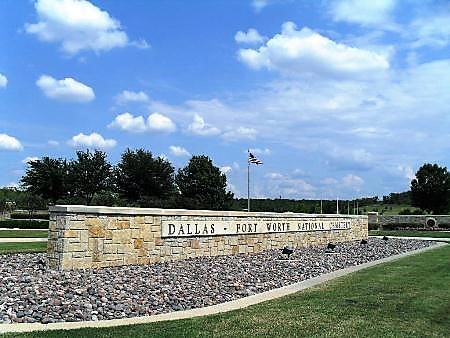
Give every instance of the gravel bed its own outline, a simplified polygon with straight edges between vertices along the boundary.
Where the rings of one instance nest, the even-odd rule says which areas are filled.
[[[143,316],[207,306],[236,299],[291,284],[339,269],[430,246],[433,242],[413,240],[393,239],[386,241],[376,238],[369,238],[368,244],[362,245],[358,242],[349,242],[337,245],[333,253],[325,253],[325,246],[297,249],[292,254],[289,261],[283,257],[280,250],[271,250],[260,253],[196,258],[180,261],[139,266],[139,265],[91,270],[65,271],[55,271],[45,268],[45,254],[22,254],[0,255],[0,323],[25,322],[31,323],[36,322],[46,323],[68,321],[96,320]]]

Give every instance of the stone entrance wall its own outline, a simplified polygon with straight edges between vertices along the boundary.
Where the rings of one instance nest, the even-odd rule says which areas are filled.
[[[57,269],[78,269],[162,262],[201,256],[211,256],[244,253],[250,253],[287,246],[300,247],[362,239],[368,236],[368,216],[326,215],[231,212],[223,211],[172,210],[166,209],[71,206],[52,206],[50,210],[50,228],[48,242],[48,259],[50,267]]]

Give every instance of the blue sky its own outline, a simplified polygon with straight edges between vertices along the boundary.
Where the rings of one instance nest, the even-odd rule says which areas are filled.
[[[247,148],[265,163],[251,168],[252,197],[316,198],[349,198],[378,195],[407,190],[416,170],[426,161],[446,166],[449,162],[450,92],[450,3],[446,1],[345,0],[341,1],[240,0],[230,1],[115,1],[55,0],[18,1],[0,1],[0,186],[16,185],[25,171],[29,159],[45,156],[73,158],[76,149],[97,148],[106,151],[113,164],[127,147],[150,149],[154,155],[167,157],[177,168],[184,166],[193,154],[207,154],[227,175],[230,189],[238,196],[246,196]]]

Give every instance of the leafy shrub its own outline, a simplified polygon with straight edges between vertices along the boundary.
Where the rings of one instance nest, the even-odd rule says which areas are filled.
[[[12,219],[10,220],[4,220],[0,221],[0,228],[11,228],[30,229],[48,229],[49,227],[49,221],[45,220],[24,220]]]
[[[49,214],[37,214],[33,213],[31,216],[29,213],[11,213],[10,218],[13,219],[27,219],[25,220],[31,219],[35,219],[48,220],[49,218]]]
[[[410,215],[412,214],[410,209],[408,208],[404,208],[406,209],[402,209],[399,213],[399,215]]]

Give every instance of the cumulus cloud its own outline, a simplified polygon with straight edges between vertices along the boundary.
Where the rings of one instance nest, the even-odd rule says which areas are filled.
[[[125,131],[134,132],[143,132],[148,129],[145,120],[143,116],[138,116],[134,117],[131,113],[126,112],[118,115],[107,127],[120,129]]]
[[[185,156],[190,156],[190,153],[184,148],[180,146],[177,146],[171,145],[169,148],[171,154],[178,157]]]
[[[172,132],[176,130],[176,126],[175,125],[170,118],[164,115],[157,113],[153,113],[148,116],[147,122],[147,126],[149,130],[154,131],[166,132],[168,133]]]
[[[315,192],[316,188],[312,185],[304,180],[280,173],[276,172],[272,172],[265,175],[266,181],[267,186],[272,195],[278,196],[282,196],[284,198],[311,198],[315,196]]]
[[[124,47],[128,45],[133,45],[140,48],[147,48],[148,44],[143,40],[130,42],[127,34],[123,30],[119,21],[114,18],[107,12],[97,7],[89,1],[83,0],[36,0],[35,7],[38,18],[38,22],[24,25],[26,32],[37,36],[39,40],[46,42],[61,43],[61,49],[68,54],[74,55],[84,50],[91,50],[95,52],[107,51],[117,47]]]
[[[6,88],[7,84],[8,84],[8,80],[6,76],[4,74],[0,73],[0,88]]]
[[[236,33],[234,38],[236,42],[240,43],[249,44],[256,44],[263,43],[265,39],[265,37],[261,36],[257,30],[253,28],[249,28],[247,32],[239,31]]]
[[[82,147],[100,148],[101,149],[112,148],[116,146],[117,142],[113,139],[106,139],[100,134],[94,132],[89,135],[85,135],[84,133],[80,133],[77,135],[73,136],[69,142],[69,146],[70,145],[77,148]]]
[[[43,92],[49,98],[63,101],[82,102],[88,102],[94,100],[95,96],[94,92],[92,88],[72,78],[66,78],[59,80],[47,75],[42,75],[36,82],[36,84]]]
[[[165,132],[171,132],[175,131],[176,127],[170,118],[161,114],[157,113],[150,114],[146,120],[143,116],[134,116],[130,113],[126,112],[118,115],[108,126],[110,128],[114,128],[119,129],[130,132],[144,132],[148,131]]]
[[[124,90],[116,96],[116,102],[119,104],[125,104],[131,102],[145,103],[149,101],[149,97],[148,96],[145,92],[141,91],[137,92],[132,91]]]
[[[256,129],[247,127],[238,127],[236,128],[228,131],[223,134],[223,138],[229,141],[235,141],[245,139],[255,139],[257,133]]]
[[[396,2],[395,0],[338,0],[331,3],[330,13],[335,21],[342,21],[364,25],[377,26],[383,26],[379,28],[386,28],[386,24],[391,21],[390,17],[393,9],[395,8]]]
[[[34,156],[29,156],[25,158],[22,161],[23,164],[29,164],[27,163],[35,161],[39,160],[39,158]]]
[[[0,133],[0,149],[11,150],[20,151],[18,150],[23,150],[23,146],[20,141],[16,138],[12,136],[8,135],[4,133]]]
[[[274,36],[258,49],[239,49],[238,54],[239,60],[253,69],[267,69],[277,71],[285,75],[296,76],[304,74],[313,74],[331,77],[372,77],[374,73],[378,74],[389,68],[389,63],[386,56],[370,51],[345,45],[334,41],[313,31],[305,26],[299,31],[293,22],[287,22],[282,25],[282,32]]]
[[[232,167],[230,166],[222,166],[221,168],[220,166],[220,171],[225,174],[226,174],[232,171]]]
[[[198,135],[205,136],[216,135],[220,133],[219,129],[211,125],[207,124],[201,116],[197,114],[194,114],[193,121],[188,127],[188,130],[192,133]]]

